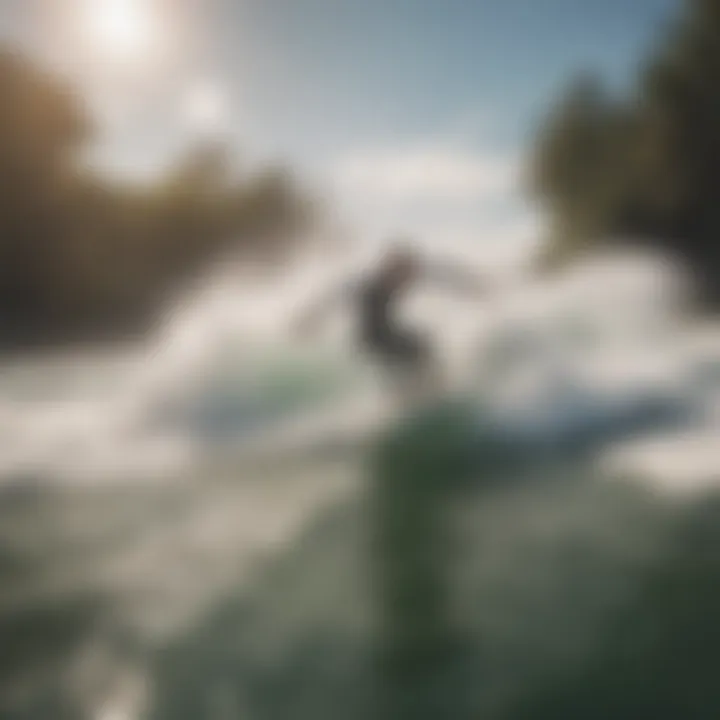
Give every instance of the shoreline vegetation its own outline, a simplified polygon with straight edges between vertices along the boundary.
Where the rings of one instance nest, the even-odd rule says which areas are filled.
[[[693,277],[697,310],[716,312],[720,307],[720,205],[717,200],[720,183],[720,145],[717,132],[720,118],[720,5],[714,0],[686,0],[659,38],[659,42],[640,68],[629,93],[613,93],[601,77],[591,72],[577,75],[550,109],[537,135],[529,170],[530,190],[545,211],[548,222],[547,242],[539,264],[548,269],[569,261],[587,249],[620,240],[625,245],[631,237],[635,244],[668,253],[689,269]]]
[[[242,167],[231,149],[214,140],[189,144],[158,179],[133,182],[100,174],[81,160],[99,133],[80,94],[70,84],[8,47],[0,50],[0,90],[4,106],[0,127],[0,349],[4,353],[25,349],[43,349],[87,341],[112,342],[119,337],[142,335],[161,317],[166,306],[195,275],[228,254],[272,267],[289,261],[320,225],[321,211],[319,203],[287,167]]]

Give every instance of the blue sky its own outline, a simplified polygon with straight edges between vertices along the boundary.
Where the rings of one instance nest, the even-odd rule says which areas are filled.
[[[223,0],[214,11],[221,32],[211,54],[218,68],[230,68],[243,86],[251,111],[248,119],[292,143],[297,135],[320,150],[354,143],[359,138],[380,141],[397,137],[430,135],[457,127],[502,144],[521,142],[533,119],[573,72],[582,67],[597,69],[613,82],[623,84],[677,3],[671,0],[397,0]]]
[[[615,87],[627,87],[638,64],[678,6],[678,0],[179,0],[124,0],[153,6],[158,13],[157,37],[185,31],[175,51],[187,56],[165,75],[149,72],[146,62],[135,89],[126,77],[113,102],[113,78],[88,53],[77,67],[93,69],[94,87],[101,87],[111,123],[102,148],[109,162],[130,170],[163,161],[187,139],[188,123],[185,114],[187,88],[201,82],[211,85],[223,108],[222,129],[245,157],[282,158],[322,187],[361,232],[371,235],[403,230],[457,238],[512,237],[536,231],[514,185],[537,120],[573,73],[583,69],[597,70]],[[50,0],[0,0],[0,32],[46,51],[43,35],[33,28]],[[68,26],[80,15],[83,0],[66,0]]]

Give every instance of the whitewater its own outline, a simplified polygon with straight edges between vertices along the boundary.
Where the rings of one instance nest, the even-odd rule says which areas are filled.
[[[0,367],[0,419],[4,483],[22,475],[51,483],[146,482],[196,472],[222,449],[272,445],[291,426],[320,441],[323,432],[344,423],[350,433],[391,418],[382,384],[342,340],[299,343],[276,329],[292,316],[292,298],[264,315],[251,309],[259,303],[232,277],[212,275],[169,315],[150,342],[126,347],[14,360]],[[720,403],[720,328],[695,322],[684,313],[684,285],[675,266],[656,257],[599,256],[548,282],[506,281],[495,296],[459,314],[451,305],[420,300],[415,311],[445,349],[443,360],[450,373],[449,390],[477,405],[479,414],[491,414],[512,433],[561,435],[579,424],[599,423],[653,402],[678,418],[672,432],[648,422],[647,435],[664,434],[630,453],[619,436],[623,458],[640,462],[654,453],[646,448],[662,446],[669,462],[648,462],[649,474],[678,465],[679,484],[716,471],[712,462],[706,472],[679,454],[685,444],[698,461],[705,437],[714,434]],[[276,332],[256,332],[246,320],[258,318]]]

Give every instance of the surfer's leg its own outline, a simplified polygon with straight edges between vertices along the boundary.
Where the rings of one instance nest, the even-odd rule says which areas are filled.
[[[381,350],[385,362],[395,379],[395,387],[403,403],[422,399],[439,391],[441,385],[439,369],[429,340],[424,336],[418,333],[408,331],[396,332],[384,339]]]

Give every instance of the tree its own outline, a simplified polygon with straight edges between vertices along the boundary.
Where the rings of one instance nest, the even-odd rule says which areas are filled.
[[[550,254],[562,255],[588,244],[607,241],[609,235],[633,237],[670,251],[687,263],[698,279],[699,298],[716,306],[720,300],[720,253],[716,239],[720,226],[720,138],[716,130],[720,122],[720,7],[713,0],[688,0],[683,12],[664,41],[639,75],[636,91],[623,102],[610,103],[587,80],[576,84],[557,106],[548,125],[538,133],[533,191],[548,209],[553,222]]]
[[[294,181],[283,170],[232,173],[230,149],[213,143],[188,147],[162,179],[148,185],[128,183],[93,173],[78,162],[79,154],[93,138],[93,124],[80,96],[71,86],[16,53],[0,51],[0,89],[5,109],[0,116],[0,344],[5,346],[33,342],[53,342],[145,329],[163,308],[168,295],[220,253],[232,251],[247,259],[268,253],[275,262],[290,257],[290,251],[303,241],[305,232],[319,216]]]
[[[548,209],[554,225],[553,233],[558,239],[552,250],[557,256],[574,250],[598,231],[607,232],[611,230],[618,210],[620,189],[615,181],[626,158],[625,147],[629,132],[629,124],[622,111],[609,96],[599,79],[592,75],[581,75],[569,88],[557,107],[543,126],[531,169],[532,190]]]

